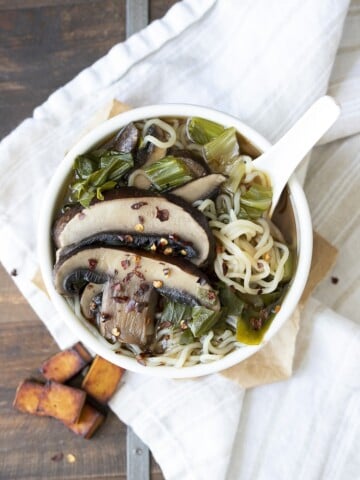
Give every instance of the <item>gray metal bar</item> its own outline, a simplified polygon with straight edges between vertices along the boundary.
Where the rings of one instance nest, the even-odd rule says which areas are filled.
[[[127,480],[150,480],[150,452],[148,448],[134,432],[129,426],[127,429]],[[145,27],[149,21],[149,4],[148,0],[126,0],[126,36],[128,37]]]
[[[127,429],[127,480],[150,480],[150,452],[148,448],[133,431],[129,426]]]
[[[149,21],[149,4],[148,0],[126,0],[126,36],[128,37],[133,34],[145,27]]]

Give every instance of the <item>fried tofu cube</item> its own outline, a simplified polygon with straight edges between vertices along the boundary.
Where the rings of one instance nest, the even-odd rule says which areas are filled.
[[[25,379],[24,381],[20,383],[17,389],[15,397],[13,404],[14,408],[22,412],[38,415],[44,415],[46,414],[38,411],[38,407],[41,397],[45,390],[45,385],[38,382],[29,379]]]
[[[76,423],[79,418],[86,399],[86,393],[82,390],[53,382],[50,382],[44,386],[44,390],[41,395],[37,409],[41,414],[50,416],[58,419],[66,423]]]
[[[91,396],[102,404],[106,404],[115,392],[124,371],[121,367],[117,366],[98,356],[96,356],[92,363],[88,372],[84,378],[81,388],[87,392]]]
[[[82,370],[87,364],[91,362],[92,357],[83,346],[81,343],[78,343],[70,348],[60,352],[47,359],[41,366],[40,371],[44,377],[48,380],[54,381],[58,383],[64,383]]]
[[[78,422],[74,423],[64,423],[68,428],[76,434],[81,436],[89,440],[105,419],[104,415],[92,406],[87,403],[85,403],[80,416]]]

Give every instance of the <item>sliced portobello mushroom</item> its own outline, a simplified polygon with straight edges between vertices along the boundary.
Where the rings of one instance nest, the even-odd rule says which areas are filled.
[[[154,321],[159,293],[151,284],[142,281],[139,277],[134,276],[127,284],[125,289],[121,283],[116,281],[111,280],[105,284],[102,297],[102,303],[100,308],[98,325],[100,333],[109,341],[113,343],[117,341],[144,346],[150,342],[153,337],[155,330]]]
[[[138,144],[140,135],[138,130],[135,125],[131,122],[120,130],[117,135],[104,144],[102,147],[108,150],[112,150],[124,153],[129,153],[133,152],[136,148]]]
[[[196,258],[198,254],[194,247],[187,242],[183,240],[176,235],[153,235],[141,234],[136,232],[131,234],[119,231],[97,233],[85,238],[76,243],[64,247],[57,252],[59,258],[64,255],[67,255],[79,247],[89,247],[110,246],[144,250],[161,254],[171,257],[178,256],[188,259]]]
[[[95,283],[104,284],[110,280],[123,286],[121,291],[125,291],[128,283],[135,277],[139,278],[142,282],[150,283],[161,294],[172,299],[191,305],[202,305],[217,311],[220,307],[218,296],[211,286],[207,278],[202,271],[192,264],[177,258],[170,259],[159,255],[152,255],[147,252],[133,251],[120,248],[99,247],[95,248],[80,247],[71,254],[61,257],[54,267],[54,285],[59,294],[71,296],[81,291],[87,283]]]
[[[191,261],[197,265],[204,265],[210,263],[214,257],[215,243],[214,238],[205,216],[187,202],[171,194],[156,194],[129,187],[118,189],[104,193],[104,201],[95,201],[86,209],[80,206],[72,207],[59,217],[54,225],[53,234],[55,244],[59,248],[76,243],[92,235],[109,231],[115,231],[126,232],[131,235],[138,233],[146,235],[157,235],[169,237],[178,236],[183,242],[187,242],[197,253],[196,257],[191,258]]]
[[[175,301],[192,305],[202,305],[215,311],[220,309],[219,298],[202,272],[190,263],[174,259],[170,262],[164,256],[152,256],[143,252],[134,252],[123,249],[98,247],[100,248],[79,248],[70,254],[61,258],[54,267],[54,282],[56,290],[62,295],[71,296],[81,291],[88,280],[92,284],[94,279],[98,279],[96,290],[98,298],[101,290],[101,305],[94,304],[94,298],[87,285],[82,293],[81,307],[84,314],[96,312],[97,324],[101,334],[111,342],[120,341],[145,346],[152,338],[154,331],[154,321],[159,293]]]
[[[196,179],[172,190],[171,193],[192,204],[194,202],[198,200],[203,200],[207,198],[211,198],[216,195],[221,185],[227,178],[221,174],[213,174],[207,175]]]

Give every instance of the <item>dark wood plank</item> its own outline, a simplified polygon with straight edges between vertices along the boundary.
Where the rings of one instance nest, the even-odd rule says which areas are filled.
[[[1,11],[0,20],[0,117],[7,120],[0,124],[0,138],[7,134],[24,118],[31,115],[34,108],[45,101],[51,92],[69,81],[79,72],[105,54],[114,44],[125,39],[124,21],[125,17],[125,0],[89,0],[86,4],[80,3],[63,7],[60,2],[45,8],[20,8]]]
[[[59,350],[48,332],[16,288],[11,279],[0,265],[0,325],[2,332],[0,339],[0,472],[0,479],[24,480],[41,479],[84,479],[98,480],[126,478],[126,427],[111,413],[96,436],[90,441],[78,438],[54,419],[37,418],[17,412],[11,407],[17,385],[23,379],[36,373],[40,362]],[[106,53],[113,45],[125,39],[125,0],[0,0],[0,118],[0,138],[8,133],[24,118],[31,115],[33,108],[44,101],[55,89],[72,79],[74,75]],[[152,0],[150,4],[150,19],[154,20],[164,15],[175,0]],[[163,476],[157,464],[152,460],[152,479],[161,480]],[[70,464],[65,457],[71,452],[77,460]],[[59,453],[65,454],[61,460],[51,460]]]
[[[84,440],[77,437],[60,423],[53,419],[33,417],[13,410],[12,404],[17,386],[24,378],[38,376],[38,367],[45,358],[59,351],[54,341],[1,266],[0,267],[0,324],[1,328],[0,345],[0,421],[0,479],[33,480],[43,478],[50,480],[66,478],[71,479],[126,479],[126,426],[110,411],[105,423],[92,440]],[[159,466],[153,461],[152,466],[152,478],[159,480],[163,478]],[[76,460],[71,464],[67,459],[68,454],[74,455]],[[59,460],[53,460],[60,454],[64,456]]]

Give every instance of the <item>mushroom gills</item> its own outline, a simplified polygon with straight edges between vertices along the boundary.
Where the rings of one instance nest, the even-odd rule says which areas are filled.
[[[80,247],[98,247],[102,246],[121,247],[144,250],[166,255],[171,257],[178,256],[188,259],[196,258],[198,254],[197,250],[188,242],[184,241],[176,235],[150,235],[140,234],[135,231],[125,232],[111,231],[113,232],[105,232],[97,233],[83,239],[76,243],[64,247],[57,252],[57,259],[69,254],[74,250]]]
[[[88,283],[85,287],[81,295],[80,300],[80,306],[82,315],[88,320],[92,322],[92,323],[96,323],[96,319],[97,315],[100,311],[100,307],[102,302],[102,292],[105,284]]]
[[[104,272],[94,271],[93,269],[82,267],[68,273],[63,279],[63,290],[70,294],[76,294],[80,292],[89,282],[97,284],[101,284],[106,282],[108,280],[108,276]]]

